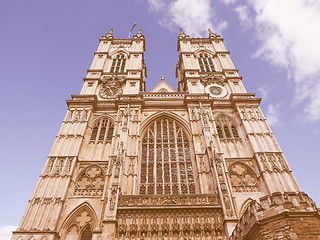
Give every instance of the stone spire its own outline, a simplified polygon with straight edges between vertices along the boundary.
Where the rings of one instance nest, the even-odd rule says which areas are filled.
[[[109,38],[113,38],[113,29],[111,29],[109,33],[106,34],[106,37]]]
[[[142,32],[141,28],[140,28],[137,34],[132,37],[135,38],[144,38],[144,34],[143,36]]]
[[[180,31],[178,38],[185,38],[189,36],[185,34],[181,28]]]
[[[212,31],[209,27],[208,29],[209,34],[209,38],[215,38],[220,36],[218,35],[213,32]]]

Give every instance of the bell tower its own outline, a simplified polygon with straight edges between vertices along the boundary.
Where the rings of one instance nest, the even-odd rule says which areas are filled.
[[[140,29],[132,38],[114,38],[112,30],[99,40],[99,45],[79,95],[72,95],[72,100],[67,100],[68,110],[18,229],[13,232],[12,240],[94,240],[125,239],[148,240],[155,239],[172,240],[191,239],[195,240],[280,239],[320,239],[320,217],[317,207],[309,197],[301,191],[285,158],[260,108],[260,99],[246,91],[221,37],[209,30],[208,38],[191,38],[181,30],[178,39],[179,58],[176,69],[178,81],[178,92],[167,83],[164,76],[150,92],[146,92],[146,66],[144,62],[145,39]]]

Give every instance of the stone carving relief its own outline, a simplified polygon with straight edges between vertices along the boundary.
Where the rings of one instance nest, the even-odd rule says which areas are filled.
[[[216,84],[222,86],[224,86],[226,81],[226,79],[224,75],[220,74],[208,74],[204,76],[201,76],[200,80],[201,82],[204,86],[205,87],[212,84]]]
[[[267,153],[263,154],[259,154],[258,157],[258,158],[261,163],[263,168],[263,171],[271,171],[280,172],[284,171],[288,172],[290,171],[285,159],[282,153]]]
[[[43,176],[52,176],[56,177],[68,175],[71,173],[71,167],[73,158],[71,157],[57,157],[59,158],[53,157],[49,157],[48,161],[47,166],[44,171],[42,175]]]
[[[115,75],[111,76],[104,76],[101,80],[102,84],[101,88],[99,92],[100,97],[104,99],[113,98],[119,94],[123,93],[122,92],[122,87],[125,81],[125,79],[126,78]]]
[[[169,211],[139,211],[132,212],[120,211],[119,216],[117,220],[118,224],[117,231],[117,239],[185,239],[216,239],[223,239],[224,235],[222,225],[222,219],[221,214],[215,211],[202,209],[196,212],[195,210]]]
[[[261,112],[261,111],[258,106],[247,106],[249,107],[244,106],[239,108],[241,114],[241,118],[244,120],[249,120],[253,121],[260,120],[264,120],[264,118]]]
[[[222,157],[218,154],[215,154],[215,160],[214,160],[217,173],[221,191],[224,204],[226,211],[227,216],[230,217],[234,216],[234,213],[232,208],[230,199],[228,191],[225,180],[225,177],[223,173],[223,169],[221,165],[222,161]]]
[[[249,167],[242,163],[238,162],[236,162],[230,166],[229,171],[230,179],[233,191],[238,192],[252,192],[259,191],[257,180],[256,176],[252,169],[249,168]]]
[[[144,197],[140,195],[132,196],[123,196],[119,197],[119,200],[118,205],[121,206],[131,207],[138,206],[149,206],[154,205],[152,206],[171,205],[177,205],[175,206],[184,205],[213,205],[217,206],[220,205],[220,201],[218,195],[212,194],[206,194],[208,195],[200,194],[194,194],[191,196],[184,195],[162,196],[148,196]]]
[[[89,109],[84,109],[86,108],[81,109],[77,109],[77,108],[75,109],[69,109],[66,117],[65,121],[70,122],[78,122],[87,121],[88,119]]]
[[[104,172],[101,167],[100,167],[96,165],[92,165],[88,167],[83,171],[80,174],[75,185],[75,190],[74,194],[80,196],[101,196],[103,192],[104,186],[105,181]]]

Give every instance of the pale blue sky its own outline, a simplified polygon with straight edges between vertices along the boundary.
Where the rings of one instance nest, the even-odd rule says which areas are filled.
[[[191,36],[207,36],[206,30],[209,25],[225,39],[225,44],[239,73],[248,92],[257,93],[257,97],[264,97],[261,106],[292,169],[301,188],[320,206],[319,175],[318,170],[320,166],[318,153],[320,128],[320,81],[315,76],[320,73],[320,44],[316,41],[320,36],[320,4],[310,0],[307,5],[301,0],[288,1],[258,0],[254,4],[246,1],[228,0],[161,0],[129,0],[109,1],[105,0],[77,1],[68,0],[64,1],[32,0],[28,1],[2,0],[0,4],[0,27],[1,31],[0,44],[1,95],[2,109],[0,129],[2,134],[0,146],[2,151],[0,181],[2,192],[0,208],[0,240],[4,239],[1,226],[18,225],[20,221],[44,165],[67,109],[65,100],[70,99],[70,95],[79,93],[87,70],[90,66],[94,52],[98,45],[98,39],[113,27],[115,38],[126,38],[133,23],[137,23],[134,33],[141,27],[146,39],[147,90],[150,90],[160,79],[163,74],[169,83],[176,88],[175,68],[178,57],[177,46],[177,38],[180,26]],[[286,10],[279,14],[286,5]],[[299,17],[299,23],[294,19]]]

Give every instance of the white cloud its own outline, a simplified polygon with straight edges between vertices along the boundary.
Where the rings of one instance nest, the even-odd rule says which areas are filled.
[[[265,60],[275,66],[286,70],[288,77],[292,80],[295,87],[295,93],[294,100],[295,104],[303,102],[305,107],[304,108],[305,118],[312,121],[320,120],[320,77],[320,49],[319,45],[320,33],[320,1],[316,0],[292,0],[288,1],[282,0],[247,0],[245,5],[240,5],[234,8],[237,14],[242,26],[249,28],[253,26],[254,30],[253,34],[260,44],[254,56]],[[234,4],[237,0],[219,0],[228,5]]]
[[[276,104],[278,105],[269,105],[267,111],[266,118],[268,121],[268,122],[271,126],[275,126],[279,124],[280,123],[279,120],[279,110],[280,104]]]
[[[154,0],[148,0],[150,10],[159,12],[163,13],[163,17],[160,19],[159,23],[161,26],[173,31],[177,31],[177,28],[182,28],[186,34],[193,36],[208,36],[207,30],[210,28],[215,31],[220,32],[228,26],[227,21],[218,21],[216,17],[215,9],[210,5],[210,0],[177,0],[173,1],[165,0],[158,2]],[[213,26],[212,22],[216,22]]]
[[[222,2],[226,4],[231,4],[236,2],[238,0],[219,0]]]
[[[241,26],[245,28],[246,29],[251,28],[253,25],[253,20],[250,16],[249,11],[249,7],[246,5],[239,5],[234,9],[235,11],[238,15],[239,21],[240,19]]]
[[[254,1],[250,1],[250,3],[256,13],[255,22],[256,35],[261,44],[260,49],[256,52],[256,56],[264,59],[276,66],[286,69],[289,77],[294,80],[295,86],[295,103],[305,101],[305,106],[304,111],[306,114],[306,118],[312,121],[320,120],[320,78],[318,77],[320,73],[320,49],[319,45],[320,33],[320,2],[309,0],[310,1],[300,0],[291,0],[289,5],[287,1],[271,0],[258,0]]]
[[[262,86],[257,89],[257,90],[261,95],[264,100],[266,100],[268,97],[270,90],[271,90],[269,86],[267,85],[262,85]]]
[[[7,240],[11,239],[12,231],[16,230],[17,228],[17,226],[8,225],[6,226],[0,226],[0,240]]]
[[[148,0],[149,6],[149,10],[152,11],[158,12],[162,10],[163,9],[165,5],[163,1],[164,0]]]

